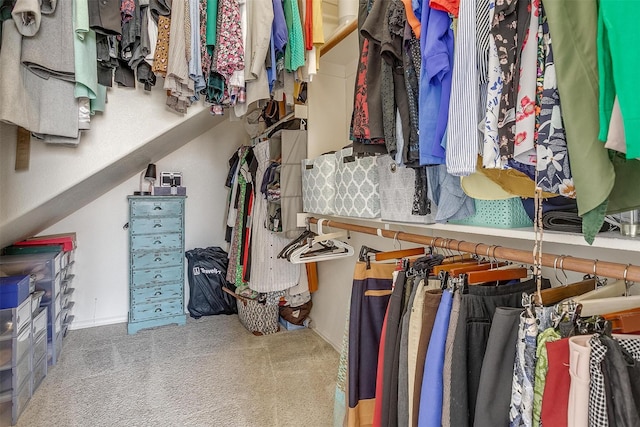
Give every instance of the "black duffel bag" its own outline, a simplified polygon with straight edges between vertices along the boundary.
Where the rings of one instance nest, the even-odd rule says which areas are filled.
[[[210,247],[206,248],[196,248],[185,252],[185,256],[188,262],[188,276],[190,295],[187,307],[191,316],[197,319],[202,316],[222,314],[233,314],[237,313],[236,301],[233,297],[222,290],[223,285],[234,290],[234,286],[226,281],[228,261],[228,254],[221,247]]]

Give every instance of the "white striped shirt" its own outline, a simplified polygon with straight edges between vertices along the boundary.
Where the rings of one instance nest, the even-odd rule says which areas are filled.
[[[454,61],[452,79],[451,99],[449,107],[449,117],[447,134],[446,164],[448,173],[457,176],[467,176],[475,171],[480,139],[478,129],[478,120],[479,90],[480,80],[478,70],[478,51],[476,41],[476,0],[460,0],[457,37],[454,52]]]

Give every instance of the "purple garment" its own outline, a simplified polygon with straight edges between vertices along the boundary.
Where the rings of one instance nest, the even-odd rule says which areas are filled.
[[[273,0],[274,17],[272,27],[272,38],[274,42],[276,52],[284,52],[285,47],[288,42],[288,32],[284,12],[282,0]]]
[[[269,50],[270,62],[270,66],[266,68],[269,85],[269,90],[270,94],[273,90],[273,88],[276,78],[276,69],[277,65],[276,60],[275,47],[274,38],[272,32],[272,36],[270,39],[270,46]]]
[[[445,291],[442,295],[441,301],[437,311],[433,328],[429,343],[425,361],[425,367],[422,382],[420,398],[419,415],[418,425],[428,427],[438,427],[442,425],[443,380],[443,375],[446,341],[449,325],[450,316],[453,302],[453,295],[451,291]]]
[[[453,59],[453,32],[451,26],[451,20],[448,13],[430,8],[428,4],[428,0],[424,0],[422,11],[422,20],[421,41],[422,56],[420,78],[419,111],[419,123],[420,165],[445,164],[445,153],[443,142],[447,127],[452,75]]]

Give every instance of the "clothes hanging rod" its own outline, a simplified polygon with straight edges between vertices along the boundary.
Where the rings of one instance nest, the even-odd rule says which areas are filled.
[[[457,252],[465,252],[483,256],[528,264],[534,264],[534,258],[533,251],[522,250],[494,245],[449,239],[441,237],[433,237],[391,230],[385,230],[372,227],[340,222],[325,219],[322,227],[331,227],[403,241],[428,246],[444,248]],[[640,266],[609,262],[569,256],[564,256],[547,253],[542,253],[542,265],[548,267],[558,266],[558,260],[562,259],[562,270],[588,274],[594,273],[598,276],[617,279],[622,279],[626,276],[627,281],[640,283]],[[309,217],[309,223],[318,224],[318,218]]]
[[[321,46],[320,51],[320,55],[321,57],[327,53],[353,32],[357,30],[358,23],[357,18],[343,27],[339,29]]]
[[[275,123],[264,130],[259,134],[251,138],[252,139],[258,139],[266,137],[271,131],[281,124],[286,122],[295,118],[295,112],[292,112],[286,115]]]

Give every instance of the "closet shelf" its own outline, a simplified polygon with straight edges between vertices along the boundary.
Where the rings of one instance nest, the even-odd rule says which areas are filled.
[[[419,228],[438,231],[471,234],[521,240],[535,241],[535,234],[532,227],[507,229],[451,224],[426,224],[399,222],[377,219],[372,219],[330,215],[308,214],[344,222],[365,222],[368,226],[385,229],[398,229],[402,232],[404,227]],[[589,245],[584,239],[583,235],[577,233],[557,232],[545,230],[543,234],[543,242],[597,248],[637,252],[640,253],[640,238],[635,238],[623,236],[617,231],[599,233],[595,239],[593,245]]]

